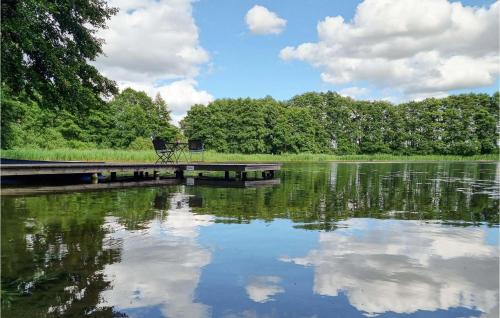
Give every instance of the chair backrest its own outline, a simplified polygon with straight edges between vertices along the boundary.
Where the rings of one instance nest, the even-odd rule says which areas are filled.
[[[200,140],[190,140],[189,139],[188,144],[189,151],[202,151],[204,150],[204,146],[202,141]]]
[[[155,151],[164,150],[166,150],[166,145],[165,140],[164,140],[160,138],[156,137],[152,139],[152,141]]]

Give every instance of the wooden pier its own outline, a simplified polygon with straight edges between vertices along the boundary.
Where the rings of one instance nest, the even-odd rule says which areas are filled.
[[[281,164],[271,163],[260,164],[258,163],[189,163],[167,164],[135,163],[93,163],[52,162],[48,163],[12,164],[1,164],[1,177],[8,177],[27,176],[74,175],[85,174],[91,176],[92,183],[97,183],[99,179],[99,175],[108,174],[111,181],[116,180],[117,173],[133,173],[135,177],[142,178],[145,176],[150,176],[158,180],[161,173],[169,171],[175,173],[176,178],[180,179],[184,178],[184,172],[195,171],[199,172],[198,175],[202,175],[202,172],[224,172],[224,179],[230,180],[230,172],[234,173],[236,179],[243,181],[247,180],[249,172],[261,172],[262,178],[267,179],[273,178],[276,171],[280,170]]]

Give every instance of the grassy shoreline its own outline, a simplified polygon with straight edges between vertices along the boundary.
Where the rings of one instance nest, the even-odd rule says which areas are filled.
[[[311,154],[307,153],[274,155],[268,154],[230,154],[207,151],[204,155],[204,161],[209,162],[308,162],[349,161],[366,161],[370,162],[385,161],[498,161],[498,154],[479,155],[469,156],[441,155],[412,155],[408,156],[400,155],[383,154],[363,155],[343,155]],[[153,150],[139,150],[89,149],[16,149],[12,150],[1,150],[1,158],[35,160],[74,161],[97,161],[120,162],[155,162],[157,158]],[[201,155],[195,153],[192,158],[193,161],[201,161]]]

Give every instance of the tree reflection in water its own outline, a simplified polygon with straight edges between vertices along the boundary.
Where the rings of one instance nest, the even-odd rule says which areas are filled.
[[[498,166],[490,163],[386,163],[290,164],[283,167],[280,186],[246,189],[195,187],[179,187],[143,188],[97,192],[2,198],[2,314],[9,317],[149,316],[200,317],[211,314],[210,305],[196,301],[196,291],[205,267],[214,259],[214,253],[200,242],[199,232],[216,224],[222,232],[232,223],[248,224],[255,220],[289,219],[294,222],[294,239],[307,232],[318,233],[318,246],[301,256],[274,258],[296,266],[314,269],[313,292],[318,295],[334,296],[345,292],[354,308],[369,314],[384,312],[409,313],[419,309],[433,310],[459,306],[495,312],[498,276],[498,251],[484,242],[486,226],[498,227]],[[281,307],[280,298],[287,297],[286,278],[264,273],[253,276],[241,289],[241,297],[251,298],[255,305]],[[394,297],[406,298],[397,304],[390,303]],[[265,229],[256,225],[261,235],[266,235]],[[231,232],[235,243],[242,238]],[[357,236],[355,228],[365,236]],[[262,257],[257,249],[254,257]],[[436,220],[427,224],[422,220]],[[398,222],[393,219],[414,221]]]

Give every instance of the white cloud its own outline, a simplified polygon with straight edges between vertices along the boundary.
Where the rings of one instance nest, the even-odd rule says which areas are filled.
[[[121,89],[128,87],[144,91],[153,97],[159,91],[167,102],[173,101],[171,108],[176,116],[184,115],[193,100],[208,100],[210,95],[204,91],[198,91],[194,79],[200,72],[200,68],[208,63],[210,59],[209,54],[199,43],[198,30],[192,14],[192,0],[111,0],[110,5],[120,8],[120,12],[109,20],[108,29],[99,31],[98,36],[106,40],[103,49],[105,55],[99,57],[95,63],[99,70],[106,76],[116,81]],[[180,86],[185,94],[181,96],[170,88]],[[168,85],[159,87],[154,83],[171,81],[175,81]]]
[[[348,87],[340,90],[339,93],[343,96],[351,97],[354,98],[362,96],[364,96],[368,93],[368,89],[361,87],[354,86],[352,87]]]
[[[433,96],[446,94],[449,90],[489,85],[493,83],[499,74],[499,59],[498,55],[499,37],[498,13],[500,5],[498,1],[488,8],[482,8],[465,6],[458,2],[449,2],[445,0],[366,0],[357,6],[353,21],[347,22],[341,16],[327,17],[318,23],[317,29],[319,41],[315,43],[304,43],[294,47],[286,47],[279,54],[283,60],[302,60],[322,70],[321,79],[325,82],[335,84],[344,84],[356,81],[367,81],[380,88],[398,88],[405,96],[418,95]]]
[[[283,258],[282,260],[306,266],[315,266],[314,292],[323,295],[336,296],[340,293],[345,293],[353,306],[369,315],[387,312],[404,313],[412,313],[421,310],[435,311],[458,307],[476,309],[488,314],[498,314],[498,270],[499,262],[497,245],[486,245],[485,229],[480,227],[456,228],[435,223],[422,224],[417,221],[405,221],[357,219],[351,219],[342,224],[346,226],[333,232],[319,234],[319,249],[310,251],[307,256],[300,258]]]
[[[284,29],[286,25],[287,21],[281,18],[275,13],[262,6],[256,5],[247,12],[245,18],[246,24],[252,33],[257,34],[277,34],[281,33]]]
[[[207,91],[201,90],[196,90],[197,82],[191,79],[184,80],[176,81],[168,85],[162,86],[156,89],[165,100],[172,111],[173,118],[175,123],[188,111],[191,105],[198,104],[206,105],[215,99]]]
[[[264,303],[272,300],[272,296],[273,296],[284,291],[283,288],[278,285],[281,280],[278,276],[258,276],[253,278],[250,283],[246,287],[246,291],[250,299],[255,302]]]

